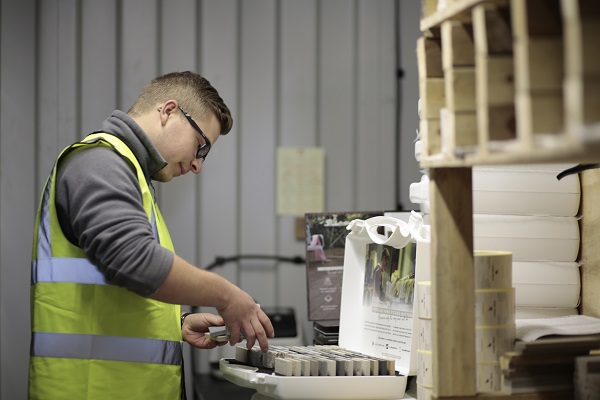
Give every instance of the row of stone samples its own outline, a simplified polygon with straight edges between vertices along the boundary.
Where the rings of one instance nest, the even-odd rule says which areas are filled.
[[[333,345],[303,346],[270,346],[269,351],[263,352],[257,345],[249,349],[239,344],[235,350],[235,357],[236,361],[262,369],[272,370],[276,374],[286,376],[372,376],[395,375],[395,361],[391,359],[374,357]]]

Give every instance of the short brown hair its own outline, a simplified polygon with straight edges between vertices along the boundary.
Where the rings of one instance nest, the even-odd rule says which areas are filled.
[[[127,113],[136,116],[146,112],[164,102],[172,99],[177,100],[184,109],[194,115],[199,115],[202,119],[210,112],[214,113],[220,122],[222,135],[229,133],[233,125],[233,119],[229,109],[216,90],[209,81],[198,74],[190,71],[183,72],[173,72],[158,77],[149,82],[143,89],[139,96]]]

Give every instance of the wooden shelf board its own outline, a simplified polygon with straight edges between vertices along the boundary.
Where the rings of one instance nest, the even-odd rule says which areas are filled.
[[[463,19],[465,14],[468,13],[468,18],[470,21],[470,12],[472,8],[479,4],[486,3],[507,4],[508,0],[459,0],[451,3],[441,10],[421,20],[420,27],[421,31],[424,32],[437,27],[443,22],[447,20],[459,19]]]
[[[555,392],[540,392],[520,394],[513,394],[513,395],[498,393],[499,394],[489,393],[481,393],[475,396],[467,397],[432,397],[436,400],[567,400],[575,398],[573,392],[569,391],[557,391]]]
[[[509,152],[491,152],[487,154],[466,154],[462,157],[453,157],[442,154],[438,154],[426,157],[422,157],[420,163],[421,167],[432,168],[455,167],[467,167],[479,165],[500,165],[523,164],[562,163],[596,163],[600,162],[600,142],[570,146],[566,146],[559,148],[514,150]]]

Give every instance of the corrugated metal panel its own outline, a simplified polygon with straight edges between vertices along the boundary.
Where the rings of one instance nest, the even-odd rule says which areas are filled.
[[[29,318],[29,294],[31,241],[36,205],[38,197],[35,191],[36,181],[36,143],[35,130],[36,126],[35,111],[36,62],[35,51],[35,0],[2,1],[0,11],[0,238],[0,398],[5,399],[23,399],[27,397],[27,366],[29,350],[30,323]]]

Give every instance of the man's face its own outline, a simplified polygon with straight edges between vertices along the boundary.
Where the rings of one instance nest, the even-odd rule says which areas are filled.
[[[153,175],[154,179],[161,182],[167,182],[176,177],[181,176],[191,171],[197,174],[202,170],[203,158],[196,158],[199,147],[206,145],[206,141],[201,134],[184,115],[182,109],[177,107],[170,110],[167,119],[160,137],[156,144],[161,154],[168,164]],[[201,120],[193,118],[197,125],[208,139],[212,148],[220,135],[220,123],[213,113],[209,113],[208,117]],[[162,108],[159,112],[163,112]]]

